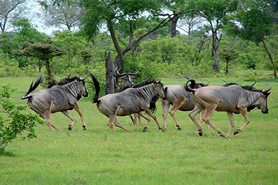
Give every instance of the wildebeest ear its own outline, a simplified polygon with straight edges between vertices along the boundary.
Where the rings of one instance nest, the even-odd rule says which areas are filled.
[[[266,96],[266,99],[271,93],[272,92],[267,92],[263,94]]]

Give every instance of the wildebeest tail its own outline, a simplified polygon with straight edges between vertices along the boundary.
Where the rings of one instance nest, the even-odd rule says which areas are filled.
[[[99,97],[100,87],[99,83],[97,79],[94,75],[90,73],[90,75],[92,79],[93,83],[92,84],[94,85],[96,92],[96,93],[93,99],[93,103],[98,103],[99,102],[98,97]]]
[[[43,82],[43,76],[40,76],[33,85],[33,81],[31,84],[28,91],[25,93],[26,94],[22,96],[22,99],[26,99],[30,97],[31,96],[27,96],[27,95],[36,89],[39,85],[39,84]]]
[[[194,92],[192,93],[196,92],[191,88],[193,87],[194,89],[195,85],[195,80],[191,79],[192,80],[188,80],[185,85],[185,89],[190,92]],[[190,86],[189,84],[190,81]]]

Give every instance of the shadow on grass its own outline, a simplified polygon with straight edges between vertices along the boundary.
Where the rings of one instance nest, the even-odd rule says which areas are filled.
[[[5,151],[5,149],[0,147],[0,156],[16,157],[15,156],[17,155],[11,152]]]

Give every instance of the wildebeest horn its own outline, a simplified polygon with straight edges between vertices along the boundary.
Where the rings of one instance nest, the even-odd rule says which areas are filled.
[[[133,68],[136,70],[135,73],[128,73],[128,75],[137,76],[139,74],[139,70],[138,72],[137,68]]]
[[[252,87],[257,83],[255,82],[251,85],[249,86]]]
[[[82,78],[79,79],[83,81],[86,79],[86,75]]]
[[[268,83],[267,83],[269,87],[267,90],[262,90],[263,93],[269,92],[272,88],[272,86]]]
[[[114,73],[113,71],[113,76],[117,77],[121,77],[127,74],[125,73],[120,74],[119,72],[120,68],[118,68]],[[116,73],[115,74],[115,72],[116,72]]]

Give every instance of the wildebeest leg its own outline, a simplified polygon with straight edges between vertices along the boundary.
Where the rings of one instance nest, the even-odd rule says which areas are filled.
[[[214,125],[211,123],[210,118],[215,110],[217,106],[217,104],[213,105],[210,105],[212,106],[206,107],[205,111],[206,110],[205,114],[203,118],[204,122],[214,129],[215,130],[221,135],[219,136],[225,137],[222,131]]]
[[[40,117],[44,117],[45,121],[46,121],[47,125],[50,129],[52,132],[54,127],[56,130],[61,130],[59,129],[50,122],[50,120],[51,114],[49,110],[46,110],[45,113],[45,115]]]
[[[108,125],[113,133],[114,131],[113,124],[116,118],[117,113],[120,108],[120,106],[118,107],[117,108],[114,114],[110,115],[109,116],[109,120]]]
[[[83,130],[86,130],[86,126],[83,116],[83,114],[82,114],[80,109],[77,103],[74,105],[74,108],[78,113],[81,119],[82,123]]]
[[[143,130],[143,132],[146,132],[148,128],[150,120],[150,118],[146,116],[143,112],[139,112],[138,115],[139,117],[139,115],[148,121],[147,122],[147,123]]]
[[[129,115],[130,118],[135,126],[137,126],[136,114],[134,114],[134,119],[132,115]]]
[[[250,121],[244,108],[243,107],[240,111],[241,115],[242,114],[246,121],[241,127],[234,132],[234,136],[235,135],[239,133],[242,132],[246,125],[249,124]]]
[[[162,100],[162,108],[163,112],[162,117],[163,115],[164,128],[167,129],[167,115],[169,110],[170,102],[167,100]]]
[[[127,129],[120,124],[115,117],[114,122],[115,126],[116,126],[125,130],[125,131],[132,132],[131,130]]]
[[[180,130],[181,130],[180,124],[176,118],[174,114],[175,114],[175,113],[181,106],[186,100],[185,98],[180,98],[177,103],[174,103],[172,108],[169,113],[170,113],[171,116],[174,120],[179,131]]]
[[[201,126],[203,122],[203,118],[205,113],[205,110],[202,110],[200,113],[200,126]],[[209,130],[209,126],[206,124],[207,129]]]
[[[157,125],[159,129],[160,130],[164,131],[164,128],[161,127],[155,115],[154,116],[149,108],[147,108],[143,110],[149,115],[149,116],[153,118]]]
[[[130,117],[131,119],[134,124],[134,125],[138,126],[138,123],[139,121],[139,125],[141,125],[141,119],[140,115],[139,115],[136,113],[134,113],[134,119],[131,114]],[[136,121],[138,120],[138,122]]]
[[[233,113],[231,112],[227,112],[229,120],[230,120],[230,125],[229,130],[226,136],[227,137],[229,137],[231,133],[234,126],[234,124]]]
[[[196,126],[198,130],[200,136],[202,136],[202,128],[198,122],[197,122],[196,118],[195,118],[197,114],[201,112],[201,111],[205,109],[201,106],[200,105],[196,105],[192,111],[188,114],[191,119]]]
[[[68,112],[69,111],[62,111],[62,113],[70,119],[71,119],[72,123],[68,126],[68,130],[72,130],[72,128],[74,125],[76,121]]]
[[[139,125],[143,124],[141,122],[141,116],[139,114],[135,114],[136,118],[138,118]]]
[[[108,126],[109,126],[112,132],[114,132],[113,124],[111,123],[113,123],[115,119],[115,115],[110,115],[109,118]]]

